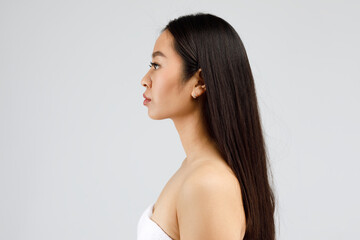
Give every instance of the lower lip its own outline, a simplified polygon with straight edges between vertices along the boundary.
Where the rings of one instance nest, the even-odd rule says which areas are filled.
[[[149,99],[145,99],[143,103],[144,105],[148,104],[151,100]]]

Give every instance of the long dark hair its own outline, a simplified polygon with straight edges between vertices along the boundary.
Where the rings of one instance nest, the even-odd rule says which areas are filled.
[[[207,90],[199,97],[202,98],[202,112],[208,133],[215,142],[224,159],[235,174],[240,184],[246,220],[246,230],[244,239],[260,240],[275,240],[275,225],[274,221],[275,201],[274,194],[269,183],[268,174],[271,174],[261,123],[253,77],[246,51],[240,37],[231,25],[223,19],[211,14],[197,13],[179,17],[170,21],[161,32],[167,30],[174,36],[174,48],[183,60],[183,84],[200,68]]]

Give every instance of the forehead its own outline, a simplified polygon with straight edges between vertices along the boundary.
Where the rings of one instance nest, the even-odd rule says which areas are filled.
[[[164,53],[166,57],[172,57],[176,54],[173,47],[173,37],[171,33],[167,30],[166,30],[162,32],[156,41],[154,47],[153,52],[162,51],[160,52]]]

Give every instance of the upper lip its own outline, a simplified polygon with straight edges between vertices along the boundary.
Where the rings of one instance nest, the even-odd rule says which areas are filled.
[[[150,100],[152,100],[146,96],[144,92],[143,97]]]

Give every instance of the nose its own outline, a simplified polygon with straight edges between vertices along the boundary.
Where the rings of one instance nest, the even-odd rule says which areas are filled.
[[[149,74],[149,72],[147,72],[143,78],[142,77],[141,84],[142,86],[150,88],[151,86],[151,80]]]

